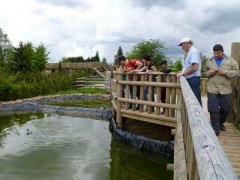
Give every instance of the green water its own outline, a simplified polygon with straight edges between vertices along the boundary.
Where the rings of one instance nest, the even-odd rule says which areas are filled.
[[[169,160],[165,159],[161,156],[142,152],[123,143],[112,140],[111,134],[108,129],[109,122],[104,121],[75,117],[44,114],[20,114],[12,115],[0,116],[0,180],[72,180],[86,180],[131,179],[172,179],[172,173],[166,171],[166,164]],[[32,133],[27,135],[27,128]]]

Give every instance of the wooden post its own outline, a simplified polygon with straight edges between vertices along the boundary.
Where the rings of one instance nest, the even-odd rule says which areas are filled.
[[[133,85],[132,99],[136,100],[137,89],[137,85]],[[135,74],[133,74],[133,81],[137,81],[137,75]],[[134,104],[136,103],[132,104],[132,110],[135,111],[136,109],[136,104]]]
[[[128,99],[129,99],[130,90],[130,86],[128,85],[126,85],[125,98]],[[128,74],[126,74],[126,82],[129,82],[130,80],[130,75]],[[129,103],[125,103],[126,106],[125,107],[126,110],[129,109]]]
[[[122,107],[122,102],[117,99],[117,112],[116,121],[118,126],[121,127],[122,127],[122,115],[121,111]],[[122,85],[118,83],[117,86],[117,98],[122,97]],[[122,80],[123,79],[122,74],[123,73],[119,73],[117,76],[118,81]]]
[[[157,94],[156,98],[156,102],[157,104],[160,103],[161,93],[161,87],[157,86],[159,87],[156,87],[156,94]],[[157,80],[158,83],[162,82],[162,75],[158,75]],[[159,115],[160,113],[160,108],[158,107],[156,107],[156,114]]]
[[[148,101],[152,102],[153,100],[152,99],[152,95],[153,87],[149,86],[148,89]],[[148,106],[148,114],[151,114],[152,112],[152,106]],[[149,82],[152,82],[153,80],[153,76],[151,73],[149,76]]]
[[[232,98],[231,107],[227,120],[227,122],[233,122],[235,124],[234,120],[236,119],[236,114],[233,110],[237,108],[237,98],[236,100],[237,95],[236,88],[235,88],[238,84],[238,78],[236,77],[237,78],[232,78],[231,81],[231,86],[233,91],[232,92]],[[232,42],[231,51],[231,57],[233,57],[237,62],[239,66],[240,58],[240,43],[236,42],[234,42],[233,44]]]
[[[171,88],[167,87],[166,90],[166,104],[170,104],[170,94]],[[167,116],[168,117],[170,113],[170,109],[166,108],[165,111],[165,116]],[[170,83],[171,81],[171,76],[169,75],[167,75],[167,83]]]
[[[175,104],[176,102],[176,88],[172,88],[171,92],[172,90],[171,95],[171,104]],[[174,83],[178,82],[175,80],[177,79],[176,75],[170,75],[173,83]],[[171,109],[171,117],[175,117],[176,111],[173,109]]]
[[[144,100],[144,90],[145,86],[141,85],[143,86],[140,86],[140,100]],[[143,73],[141,76],[141,82],[144,82],[145,80],[145,76]],[[144,105],[139,105],[140,107],[139,111],[140,109],[140,112],[142,112],[144,111]]]

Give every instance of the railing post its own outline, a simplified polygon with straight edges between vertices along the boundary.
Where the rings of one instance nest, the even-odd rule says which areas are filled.
[[[156,95],[157,93],[156,99],[156,103],[160,103],[161,95],[161,90],[162,88],[158,86],[157,88],[156,86]],[[157,78],[157,83],[163,82],[162,81],[162,75],[159,74]],[[156,107],[156,115],[159,115],[160,113],[160,107]]]
[[[132,90],[133,88],[132,93],[132,97],[130,97],[134,100],[136,100],[137,89],[137,85],[133,85]],[[132,110],[135,111],[136,109],[136,103],[132,103]],[[133,74],[133,81],[136,82],[137,80],[137,75],[135,74]]]
[[[144,100],[144,90],[145,86],[141,85],[143,86],[140,86],[140,100]],[[143,74],[141,74],[141,82],[144,82],[145,80],[145,75]],[[143,112],[144,110],[144,105],[140,105],[140,109],[139,107],[140,112]]]
[[[150,86],[148,88],[148,101],[152,102],[153,101],[152,98],[152,94],[153,88],[154,87]],[[149,74],[149,78],[148,76],[149,80],[149,82],[153,82],[153,75],[151,74]],[[148,106],[148,114],[151,114],[152,112],[152,106]]]
[[[170,89],[172,88],[167,87],[166,90],[166,104],[170,104]],[[169,108],[165,108],[165,116],[168,117],[169,117],[169,111],[170,113]],[[167,83],[170,83],[171,81],[171,77],[169,74],[167,77]]]
[[[130,90],[130,86],[128,84],[126,85],[125,98],[128,99],[129,99]],[[129,82],[130,80],[130,75],[128,74],[126,74],[126,82]],[[125,103],[125,109],[128,110],[129,108],[129,103]]]
[[[171,104],[175,104],[176,102],[176,88],[172,88],[171,93]],[[177,78],[175,74],[174,75],[170,75],[172,80],[172,83],[176,83],[177,82]],[[173,109],[171,109],[171,117],[175,117],[176,115],[176,111]]]
[[[116,121],[118,126],[121,127],[122,127],[122,116],[121,112],[122,106],[122,102],[117,99],[117,112]],[[121,84],[118,83],[117,86],[117,98],[120,97],[121,99],[122,95],[122,89],[123,89]],[[118,81],[121,81],[123,79],[122,74],[123,73],[118,73],[117,78]]]

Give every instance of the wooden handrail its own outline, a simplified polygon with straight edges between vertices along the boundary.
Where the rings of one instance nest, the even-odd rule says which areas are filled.
[[[208,180],[217,179],[229,179],[233,180],[238,179],[236,174],[233,169],[218,140],[210,124],[208,119],[204,115],[203,110],[194,94],[193,93],[185,77],[180,77],[180,82],[182,90],[183,97],[183,101],[185,104],[187,115],[184,119],[182,116],[183,131],[184,141],[186,151],[186,155],[187,167],[195,167],[194,162],[196,157],[196,165],[198,171],[191,172],[191,168],[188,168],[188,175],[189,179],[198,179],[199,174],[200,179],[210,179]],[[192,154],[191,146],[195,147],[194,148],[194,154]]]

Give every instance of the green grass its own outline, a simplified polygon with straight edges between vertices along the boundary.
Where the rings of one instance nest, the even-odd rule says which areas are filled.
[[[109,92],[107,90],[98,88],[83,88],[81,89],[73,89],[64,91],[60,91],[48,94],[48,95],[52,95],[67,94],[74,94],[78,93],[83,94],[109,94]]]
[[[74,107],[91,108],[110,108],[112,107],[111,102],[109,99],[102,99],[98,100],[89,100],[73,101],[57,102],[49,103],[49,105],[61,106],[66,107]]]

